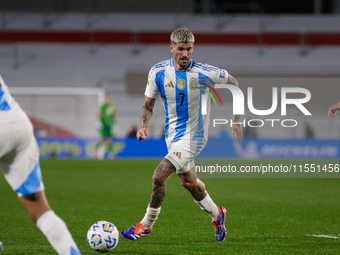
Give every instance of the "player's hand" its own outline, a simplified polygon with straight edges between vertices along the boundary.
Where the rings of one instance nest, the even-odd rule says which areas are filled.
[[[102,122],[98,121],[96,123],[96,128],[98,131],[102,129],[103,127]]]
[[[337,105],[336,105],[332,107],[331,107],[328,112],[328,117],[331,119],[337,114],[338,110]]]
[[[138,140],[142,141],[142,140],[146,139],[146,138],[148,134],[148,127],[146,126],[142,126],[137,132],[136,136]]]
[[[233,124],[232,127],[232,133],[233,137],[236,137],[237,139],[237,141],[240,145],[242,142],[242,130],[240,124]]]

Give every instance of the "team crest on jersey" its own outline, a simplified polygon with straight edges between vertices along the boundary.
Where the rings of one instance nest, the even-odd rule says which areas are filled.
[[[181,90],[183,90],[185,87],[185,80],[181,79],[179,80],[178,81],[177,87]]]
[[[195,78],[190,78],[190,80],[189,85],[190,89],[197,89],[198,85],[198,80]]]

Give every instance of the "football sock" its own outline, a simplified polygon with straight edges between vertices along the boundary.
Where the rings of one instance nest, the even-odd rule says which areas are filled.
[[[214,221],[216,220],[219,214],[219,211],[217,206],[211,198],[208,193],[207,194],[203,200],[199,201],[195,200],[195,201],[200,208],[208,213]]]
[[[37,226],[46,237],[51,245],[57,252],[57,253],[61,255],[80,254],[76,245],[66,225],[63,220],[59,217],[51,209],[39,217],[36,223]]]
[[[157,219],[159,214],[161,210],[161,207],[157,208],[155,208],[148,206],[144,217],[140,223],[144,226],[145,229],[150,229],[153,225]]]

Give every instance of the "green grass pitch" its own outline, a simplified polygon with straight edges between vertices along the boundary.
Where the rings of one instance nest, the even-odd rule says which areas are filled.
[[[151,235],[136,241],[131,241],[120,238],[118,246],[107,254],[340,254],[340,239],[322,238],[307,235],[327,235],[340,237],[340,179],[285,179],[277,178],[269,179],[255,178],[251,179],[231,178],[203,178],[210,195],[218,205],[224,205],[228,211],[226,221],[228,235],[224,242],[216,242],[210,217],[195,204],[188,191],[181,187],[179,179],[175,174],[167,183],[167,195],[162,206],[162,211]],[[160,160],[116,160],[112,161],[78,160],[52,160],[41,160],[44,181],[49,202],[54,210],[67,224],[82,254],[98,254],[87,245],[86,236],[88,228],[95,222],[99,220],[111,221],[121,231],[140,221],[144,215],[151,190],[151,177]],[[45,238],[27,216],[15,194],[0,174],[0,239],[4,245],[4,255],[55,254]],[[233,164],[241,164],[242,160],[232,160]]]

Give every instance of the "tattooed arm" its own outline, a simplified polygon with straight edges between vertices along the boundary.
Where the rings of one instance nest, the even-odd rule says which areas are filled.
[[[146,138],[148,134],[148,125],[151,119],[153,109],[155,102],[156,99],[145,97],[145,101],[141,111],[141,127],[137,132],[137,139],[141,141],[145,139],[147,139]]]

